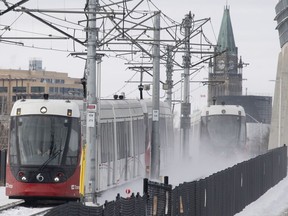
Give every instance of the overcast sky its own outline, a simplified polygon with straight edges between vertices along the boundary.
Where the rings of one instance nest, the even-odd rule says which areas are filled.
[[[275,16],[275,7],[278,0],[263,1],[259,0],[183,0],[173,1],[171,0],[159,1],[154,0],[153,3],[165,14],[176,21],[181,22],[185,15],[190,11],[195,15],[195,19],[210,18],[212,20],[205,25],[205,33],[211,42],[215,45],[217,39],[225,5],[230,6],[230,13],[234,34],[235,41],[238,48],[238,55],[242,57],[243,61],[250,64],[242,70],[244,75],[243,88],[243,94],[247,90],[248,94],[265,95],[273,96],[274,86],[275,82],[269,81],[276,79],[276,74],[278,55],[281,49],[279,44],[278,33],[275,29],[276,25]],[[82,77],[85,64],[84,60],[79,59],[69,56],[69,52],[55,52],[57,51],[35,49],[12,45],[5,44],[0,42],[0,68],[5,69],[9,68],[16,69],[28,69],[29,58],[38,58],[42,59],[44,68],[49,71],[58,71],[67,72],[72,77]],[[134,72],[127,69],[123,62],[114,58],[110,58],[104,57],[102,65],[102,97],[109,96],[120,90],[129,93],[129,97],[138,97],[137,83],[124,83],[133,76]],[[41,24],[36,20],[31,18],[27,19],[27,15],[20,15],[20,13],[10,12],[0,16],[0,35],[4,37],[16,32],[3,31],[4,26],[13,24],[12,27],[26,31],[41,32],[45,25]],[[83,8],[85,4],[85,0],[51,0],[47,1],[41,0],[31,0],[23,5],[28,8],[34,8],[38,9],[47,8],[62,8]],[[196,83],[191,83],[191,97],[194,102],[191,107],[197,107],[199,103],[205,103],[207,99],[199,96],[206,93],[206,87]],[[204,68],[195,79],[200,80],[206,78],[208,70]],[[48,47],[55,49],[58,42],[48,40],[43,42]],[[68,42],[62,41],[62,46],[66,47],[71,46]],[[0,10],[6,9],[4,3],[0,1]],[[165,68],[161,70],[162,77],[165,77]],[[139,80],[140,75],[136,75],[132,80]],[[18,31],[15,36],[20,36],[24,33]],[[76,50],[79,51],[85,51],[85,46]],[[10,0],[9,3],[16,3],[16,0]],[[77,16],[78,21],[84,17]],[[181,86],[175,86],[175,91]],[[174,97],[179,100],[180,95]],[[160,93],[163,98],[165,93]],[[176,74],[174,79],[178,79]],[[145,93],[145,97],[150,96]],[[105,0],[106,3],[110,2]]]

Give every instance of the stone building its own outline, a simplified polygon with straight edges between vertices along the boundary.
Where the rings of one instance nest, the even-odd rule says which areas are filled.
[[[209,64],[208,84],[208,95],[207,99],[208,105],[213,104],[213,98],[217,98],[219,96],[230,96],[232,95],[237,96],[242,95],[242,71],[243,65],[241,57],[238,59],[238,49],[235,43],[232,25],[230,15],[230,11],[228,6],[225,6],[224,12],[220,29],[216,47],[215,48],[215,52],[216,54],[213,59]]]

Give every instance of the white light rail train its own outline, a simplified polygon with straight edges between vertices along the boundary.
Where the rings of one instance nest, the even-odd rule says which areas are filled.
[[[11,111],[10,130],[6,174],[6,195],[10,198],[23,199],[27,201],[43,199],[76,200],[80,199],[79,187],[81,164],[81,158],[83,142],[83,122],[81,108],[81,101],[59,100],[46,99],[24,99],[16,101]],[[139,100],[117,99],[115,100],[101,100],[100,130],[98,134],[100,138],[100,144],[97,150],[98,159],[95,165],[97,174],[96,185],[97,191],[103,191],[122,182],[145,176],[145,172],[150,166],[150,142],[152,122],[152,100]],[[168,103],[161,102],[159,114],[161,159],[162,165],[169,158],[169,154],[173,152],[173,121]]]
[[[231,156],[241,152],[246,152],[246,117],[244,109],[242,106],[234,105],[211,105],[199,110],[195,111],[191,116],[191,129],[192,143],[198,146],[200,153],[211,153],[216,155],[220,155]]]

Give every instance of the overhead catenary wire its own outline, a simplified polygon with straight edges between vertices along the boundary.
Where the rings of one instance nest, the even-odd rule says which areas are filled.
[[[11,30],[11,26],[15,23],[16,23],[19,18],[24,14],[22,13],[20,13],[20,14],[11,24],[6,26],[3,30],[4,30],[2,34],[0,36],[2,37],[5,33],[6,32]]]
[[[151,62],[151,57],[153,42],[152,32],[153,28],[150,23],[152,19],[146,19],[146,17],[152,17],[153,12],[161,10],[156,6],[155,1],[148,0],[136,1],[106,1],[100,0],[102,5],[98,8],[102,12],[98,14],[97,19],[101,20],[98,24],[98,38],[97,50],[102,53],[105,53],[108,58],[116,58],[121,59],[130,64],[145,64]],[[45,46],[34,40],[32,44],[28,41],[20,45],[27,47],[38,49],[58,51],[63,52],[77,52],[81,51],[85,48],[86,38],[81,38],[82,44],[76,45],[74,38],[79,39],[83,33],[87,35],[85,28],[86,24],[81,24],[68,14],[63,19],[63,15],[53,15],[47,12],[37,12],[42,19],[63,31],[68,31],[71,36],[66,44],[66,48],[62,48],[57,42],[51,42],[51,46]],[[174,46],[173,53],[173,65],[175,65],[175,71],[182,68],[181,59],[181,51],[183,43],[181,43],[182,37],[179,31],[181,23],[174,20],[161,11],[161,22],[164,26],[161,26],[161,35],[165,39],[169,39],[174,42],[160,41],[161,51],[161,66],[166,62],[166,53],[165,48],[168,44]],[[200,35],[202,36],[203,41],[209,41],[202,30],[191,35],[191,38]],[[194,46],[193,49],[202,51],[204,48]],[[194,27],[196,28],[203,21],[195,22]],[[65,10],[75,10],[67,7],[67,2],[65,2]],[[195,53],[195,61],[202,58]],[[57,35],[50,30],[51,33],[47,32],[47,36],[52,35]],[[82,16],[87,16],[88,13],[85,14],[85,7]],[[117,39],[124,36],[123,41]],[[37,31],[35,32],[30,35],[37,35]],[[127,45],[120,43],[116,42],[126,42]],[[11,13],[19,13],[20,11],[10,12]],[[38,34],[46,35],[39,31]],[[29,34],[28,31],[22,33]],[[129,49],[129,53],[124,51]],[[103,12],[107,12],[106,16]],[[85,2],[87,6],[88,1]],[[69,42],[71,38],[72,43]],[[11,30],[15,33],[14,29]]]

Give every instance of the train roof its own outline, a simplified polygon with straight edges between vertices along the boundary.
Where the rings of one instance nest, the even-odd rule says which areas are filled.
[[[209,105],[211,106],[206,106],[204,107],[200,110],[196,110],[192,113],[191,118],[191,120],[192,122],[197,121],[199,120],[201,116],[214,115],[237,115],[246,116],[245,111],[243,107],[239,105]]]
[[[75,102],[67,100],[61,100],[51,99],[47,100],[43,99],[23,99],[15,102],[13,107],[11,111],[11,116],[16,116],[18,111],[18,115],[38,115],[36,114],[42,115],[40,114],[47,115],[58,115],[72,117],[80,117],[79,107],[78,106]],[[69,112],[68,114],[68,110],[70,110]]]
[[[152,115],[152,100],[150,99],[141,100],[135,99],[100,99],[101,108],[100,110],[101,120],[116,118],[125,118],[129,116],[138,117],[143,117],[143,113],[147,113]],[[83,100],[70,100],[48,99],[49,100],[41,99],[27,99],[25,100],[20,100],[16,101],[11,112],[11,116],[16,115],[17,111],[17,108],[21,107],[21,115],[41,114],[40,109],[42,106],[46,106],[49,111],[45,114],[58,115],[66,115],[67,109],[78,110],[78,113],[74,113],[78,117],[82,114],[83,106]],[[164,102],[159,102],[160,112],[160,116],[167,115],[172,115],[168,104]]]
[[[108,119],[112,117],[110,116],[115,116],[111,114],[113,113],[118,118],[120,118],[128,116],[135,116],[133,117],[139,116],[143,116],[143,110],[141,105],[139,101],[137,100],[119,100],[121,99],[116,100],[110,99],[112,100],[100,100],[101,107],[100,111],[101,119]]]
[[[209,105],[211,106],[204,107],[202,110],[202,115],[207,115],[207,112],[209,112],[209,115],[219,115],[223,114],[230,115],[238,115],[245,116],[245,111],[243,107],[239,105]]]
[[[160,115],[171,115],[171,110],[167,102],[160,101],[159,106],[160,111]],[[143,99],[145,100],[141,100],[144,105],[145,103],[144,107],[145,105],[147,109],[148,110],[144,112],[148,113],[152,113],[153,107],[152,100],[150,99]]]

